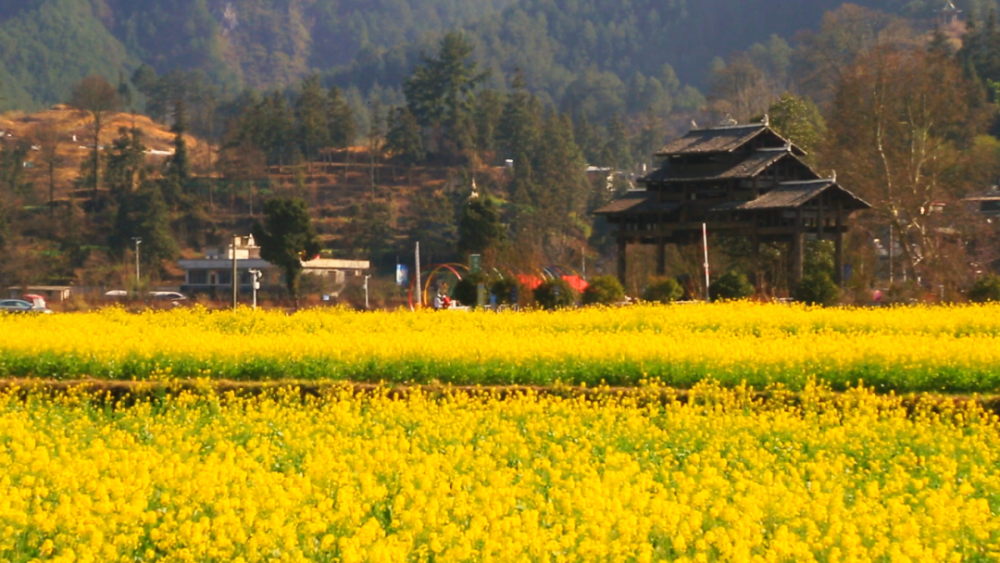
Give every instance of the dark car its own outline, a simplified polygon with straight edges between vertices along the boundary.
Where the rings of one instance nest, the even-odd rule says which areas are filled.
[[[18,299],[8,299],[4,300],[0,300],[0,312],[15,313],[51,313],[51,310],[43,306],[38,306],[30,302]]]

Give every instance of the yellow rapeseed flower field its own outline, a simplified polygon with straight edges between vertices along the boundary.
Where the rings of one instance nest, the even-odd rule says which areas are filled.
[[[909,414],[898,399],[858,389],[838,396],[808,386],[795,403],[756,403],[746,389],[727,390],[701,383],[690,402],[661,401],[659,388],[629,399],[591,400],[525,395],[502,400],[490,394],[392,397],[386,392],[358,395],[343,390],[303,401],[294,390],[254,398],[193,394],[114,405],[78,393],[53,397],[12,392],[0,395],[0,561],[119,562],[293,561],[382,562],[563,562],[592,561],[861,562],[1000,561],[1000,421],[974,407],[944,412],[921,407]]]
[[[210,312],[200,308],[132,314],[117,308],[82,314],[0,316],[0,377],[17,377],[146,379],[165,372],[174,377],[210,377],[237,379],[348,380],[398,383],[435,381],[458,384],[550,383],[632,385],[649,378],[685,388],[709,377],[732,386],[744,381],[758,389],[777,382],[799,390],[814,376],[841,390],[862,382],[878,390],[984,392],[1000,392],[1000,305],[866,309],[828,309],[746,303],[728,303],[520,313],[388,312],[363,313],[321,308],[291,315],[266,311]]]

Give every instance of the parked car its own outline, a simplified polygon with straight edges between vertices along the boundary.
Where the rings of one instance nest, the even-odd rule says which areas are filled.
[[[149,293],[149,299],[156,301],[169,301],[175,306],[181,305],[187,302],[188,298],[184,295],[178,292],[170,291],[153,291]]]
[[[48,314],[52,312],[52,311],[43,305],[39,306],[33,303],[19,299],[8,299],[4,300],[0,300],[0,312],[13,313],[41,313]]]

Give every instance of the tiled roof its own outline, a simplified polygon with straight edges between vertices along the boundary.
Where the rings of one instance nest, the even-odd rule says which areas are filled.
[[[811,181],[782,183],[779,187],[769,191],[754,200],[746,202],[727,202],[714,208],[713,211],[746,210],[786,209],[799,207],[825,191],[832,188],[841,191],[854,201],[848,209],[867,209],[872,207],[866,202],[840,186],[831,178]]]
[[[669,143],[657,153],[662,156],[669,155],[723,152],[729,152],[742,146],[767,129],[762,123],[750,125],[702,129],[694,129],[684,136]]]
[[[790,153],[784,150],[761,150],[752,154],[737,164],[724,164],[686,165],[674,166],[668,161],[663,166],[640,181],[650,184],[685,181],[706,181],[751,178],[762,172]]]
[[[655,195],[645,191],[631,191],[623,198],[613,201],[593,212],[596,215],[604,215],[630,213],[635,214],[666,213],[673,211],[680,206],[676,203],[667,202],[657,203]]]

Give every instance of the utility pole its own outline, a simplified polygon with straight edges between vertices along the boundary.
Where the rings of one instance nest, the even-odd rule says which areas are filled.
[[[238,305],[238,289],[237,248],[238,242],[240,238],[239,235],[235,235],[233,240],[232,251],[232,267],[233,309],[236,310]]]
[[[420,246],[419,241],[416,242],[415,259],[415,281],[418,297],[416,308],[420,309],[423,305],[423,292],[420,265]]]
[[[704,270],[706,287],[705,294],[706,302],[711,302],[710,293],[710,272],[707,235],[707,224],[703,222],[703,235],[704,257]]]
[[[139,246],[142,241],[142,237],[133,237],[132,240],[135,245],[135,260],[136,284],[137,292],[140,284],[140,255]]]

